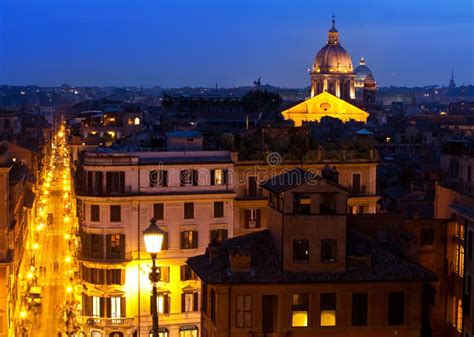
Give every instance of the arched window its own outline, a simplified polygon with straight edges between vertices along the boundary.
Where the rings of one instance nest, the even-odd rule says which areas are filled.
[[[140,125],[140,119],[141,118],[138,117],[134,118],[134,125]]]

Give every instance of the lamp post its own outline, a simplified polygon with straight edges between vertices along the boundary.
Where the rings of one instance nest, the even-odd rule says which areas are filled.
[[[161,251],[165,232],[159,228],[156,224],[156,219],[151,218],[149,227],[143,231],[144,241],[145,241],[146,251],[151,255],[152,261],[152,267],[150,275],[149,273],[149,278],[152,283],[152,304],[153,326],[153,337],[158,337],[158,322],[157,299],[157,293],[156,284],[159,280],[160,277],[158,268],[156,265],[157,254]]]

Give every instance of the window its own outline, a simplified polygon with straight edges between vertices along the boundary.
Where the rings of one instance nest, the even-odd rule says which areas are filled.
[[[224,216],[224,202],[214,202],[214,218],[223,218]]]
[[[471,275],[469,274],[467,274],[466,281],[465,294],[467,295],[471,295],[472,279]]]
[[[360,194],[361,192],[361,174],[359,173],[356,173],[352,174],[352,192],[355,194]]]
[[[119,297],[111,297],[111,302],[110,300],[111,306],[110,310],[111,316],[109,316],[113,318],[117,318],[121,317],[121,298]]]
[[[197,326],[193,325],[186,325],[181,327],[180,328],[179,337],[198,337],[198,330]]]
[[[169,283],[170,279],[170,267],[168,266],[162,266],[157,268],[159,268],[159,275],[160,277],[159,281],[162,282]]]
[[[184,203],[184,219],[194,219],[194,203]]]
[[[169,294],[165,293],[158,293],[157,296],[156,302],[157,310],[159,314],[169,314],[170,312],[170,299]],[[153,313],[153,307],[152,309],[153,302],[153,298],[151,295],[150,300],[150,313]]]
[[[121,285],[125,283],[123,279],[122,281],[122,270],[120,269],[111,269],[106,271],[107,277],[107,284],[112,284]]]
[[[96,296],[93,296],[92,299],[92,316],[95,317],[100,317],[101,315],[101,298]]]
[[[237,306],[236,315],[237,313],[236,322],[236,327],[241,328],[245,328],[251,327],[252,321],[252,305],[251,296],[249,295],[238,295],[236,299],[237,299]]]
[[[457,300],[456,319],[456,328],[458,332],[461,332],[462,330],[463,312],[463,309],[462,300],[460,299]]]
[[[227,239],[228,235],[228,231],[224,229],[218,229],[216,230],[211,230],[210,233],[210,242],[213,243],[220,244],[225,240]]]
[[[90,249],[91,257],[98,258],[102,258],[103,256],[103,239],[102,235],[94,234],[90,234]]]
[[[292,303],[292,327],[308,327],[308,308],[309,298],[308,294],[293,294]]]
[[[167,250],[168,250],[169,246],[168,248],[169,243],[168,243],[169,241],[168,236],[169,238],[169,233],[165,231],[164,233],[162,245],[162,251]]]
[[[137,126],[138,125],[140,125],[140,118],[139,117],[135,117],[134,120],[133,124]]]
[[[158,187],[156,186],[165,187],[167,186],[167,171],[165,170],[151,170],[149,173],[149,186],[152,187]]]
[[[180,186],[197,186],[198,184],[198,171],[196,170],[187,169],[185,170],[180,171]]]
[[[403,325],[404,323],[405,308],[404,293],[402,292],[389,292],[388,297],[388,325]]]
[[[197,279],[196,275],[188,265],[182,265],[180,268],[180,280],[182,281],[195,280]]]
[[[473,246],[472,239],[473,241],[472,235],[472,231],[470,230],[468,230],[467,237],[467,256],[469,260],[472,260],[472,250]]]
[[[327,262],[332,263],[336,262],[337,258],[337,240],[333,239],[322,239],[321,242],[321,262]]]
[[[121,235],[119,234],[114,234],[110,236],[110,242],[111,242],[110,246],[110,250],[112,254],[115,254],[120,253],[121,239]]]
[[[319,195],[321,195],[320,208],[320,214],[336,214],[336,193],[323,193]]]
[[[119,205],[111,205],[110,208],[110,222],[120,222],[121,220],[121,206]]]
[[[434,241],[434,232],[433,228],[422,228],[420,234],[420,243],[422,246],[429,245],[433,245]]]
[[[352,293],[352,326],[367,326],[368,308],[368,293]]]
[[[164,220],[164,204],[162,203],[155,203],[153,206],[153,218],[159,221]]]
[[[199,295],[198,297],[198,292],[186,292],[181,294],[181,312],[189,312],[198,311],[198,301]]]
[[[245,210],[245,228],[253,229],[256,228],[260,228],[261,210],[259,209],[249,209]]]
[[[324,327],[329,326],[336,326],[336,293],[321,293],[320,296],[320,326]]]
[[[193,249],[198,248],[198,232],[196,231],[184,231],[182,232],[181,233],[181,249]]]
[[[463,245],[459,243],[455,243],[455,250],[454,263],[455,273],[462,277],[464,276],[464,245]]]
[[[248,184],[247,196],[250,197],[257,197],[259,196],[259,192],[258,187],[257,180],[255,176],[250,176],[252,177],[248,177],[248,181],[247,186]]]
[[[305,239],[296,239],[298,240],[293,240],[293,261],[296,262],[309,262],[309,240]]]
[[[100,206],[98,205],[91,205],[90,212],[91,210],[90,221],[96,222],[100,221]]]
[[[225,185],[226,183],[226,173],[228,172],[221,169],[210,170],[211,176],[211,185]]]
[[[125,172],[106,172],[106,192],[109,194],[123,194],[125,191]]]
[[[311,204],[311,200],[309,196],[304,194],[298,193],[294,193],[293,201],[294,209],[294,213],[299,214],[310,214],[311,209],[310,208]]]

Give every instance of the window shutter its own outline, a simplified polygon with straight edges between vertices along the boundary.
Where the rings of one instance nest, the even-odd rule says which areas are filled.
[[[256,212],[256,227],[259,228],[260,228],[261,218],[261,209],[257,209]]]
[[[211,170],[210,171],[210,185],[215,185],[215,170],[213,169]]]
[[[112,172],[106,172],[106,193],[111,193],[112,189]]]
[[[224,170],[223,173],[223,184],[226,185],[227,185],[228,181],[228,170]]]
[[[102,317],[106,317],[106,298],[101,297],[100,300],[100,316]]]
[[[88,300],[86,294],[83,293],[82,296],[82,304],[83,302],[82,310],[82,314],[85,316],[89,316],[88,311],[89,307],[88,304]]]
[[[168,250],[168,234],[169,236],[168,232],[165,232],[164,235],[162,245],[162,250]]]
[[[109,271],[108,270],[98,269],[99,277],[99,284],[103,285],[106,284],[105,279],[105,273]]]
[[[169,266],[165,266],[164,268],[163,266],[163,275],[162,279],[164,283],[165,282],[168,283],[169,281],[169,272],[170,268]]]
[[[192,234],[192,248],[198,248],[198,231],[193,231]]]
[[[250,212],[250,210],[246,209],[245,212],[245,217],[244,222],[245,228],[249,228]]]
[[[165,314],[169,314],[170,312],[170,299],[168,294],[164,294],[164,304],[163,313]]]
[[[96,183],[98,192],[101,196],[103,193],[103,173],[102,171],[98,171],[97,173],[96,171]]]
[[[106,259],[111,257],[111,235],[106,235]]]
[[[183,281],[185,280],[185,265],[181,265],[180,268],[180,280]]]
[[[167,187],[167,183],[168,177],[167,173],[169,173],[165,170],[163,170],[162,173],[162,181],[163,187]]]
[[[182,293],[181,296],[181,311],[183,314],[186,310],[185,305],[185,293]]]
[[[193,176],[193,186],[197,186],[198,184],[199,173],[198,170],[192,170]]]
[[[125,274],[125,269],[121,269],[120,274],[121,272],[120,277],[121,275],[120,284],[123,285],[125,284],[125,278],[126,272]]]
[[[106,307],[107,313],[106,317],[110,318],[111,316],[111,298],[109,297],[107,298],[106,299]]]
[[[125,234],[120,234],[120,258],[125,258]]]
[[[198,311],[198,292],[194,292],[193,295],[193,311]]]
[[[185,249],[185,232],[180,232],[181,240],[180,248],[183,249]]]
[[[192,279],[194,280],[198,280],[198,278],[197,274],[193,271],[192,272]]]
[[[121,304],[120,303],[121,307],[120,309],[121,311],[120,314],[121,312],[121,317],[126,317],[126,297],[122,297],[120,298]]]

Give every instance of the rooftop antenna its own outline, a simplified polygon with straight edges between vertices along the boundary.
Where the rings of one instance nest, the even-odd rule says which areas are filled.
[[[454,66],[451,66],[451,80],[454,80]]]
[[[332,18],[332,28],[335,29],[335,16],[333,13]]]

